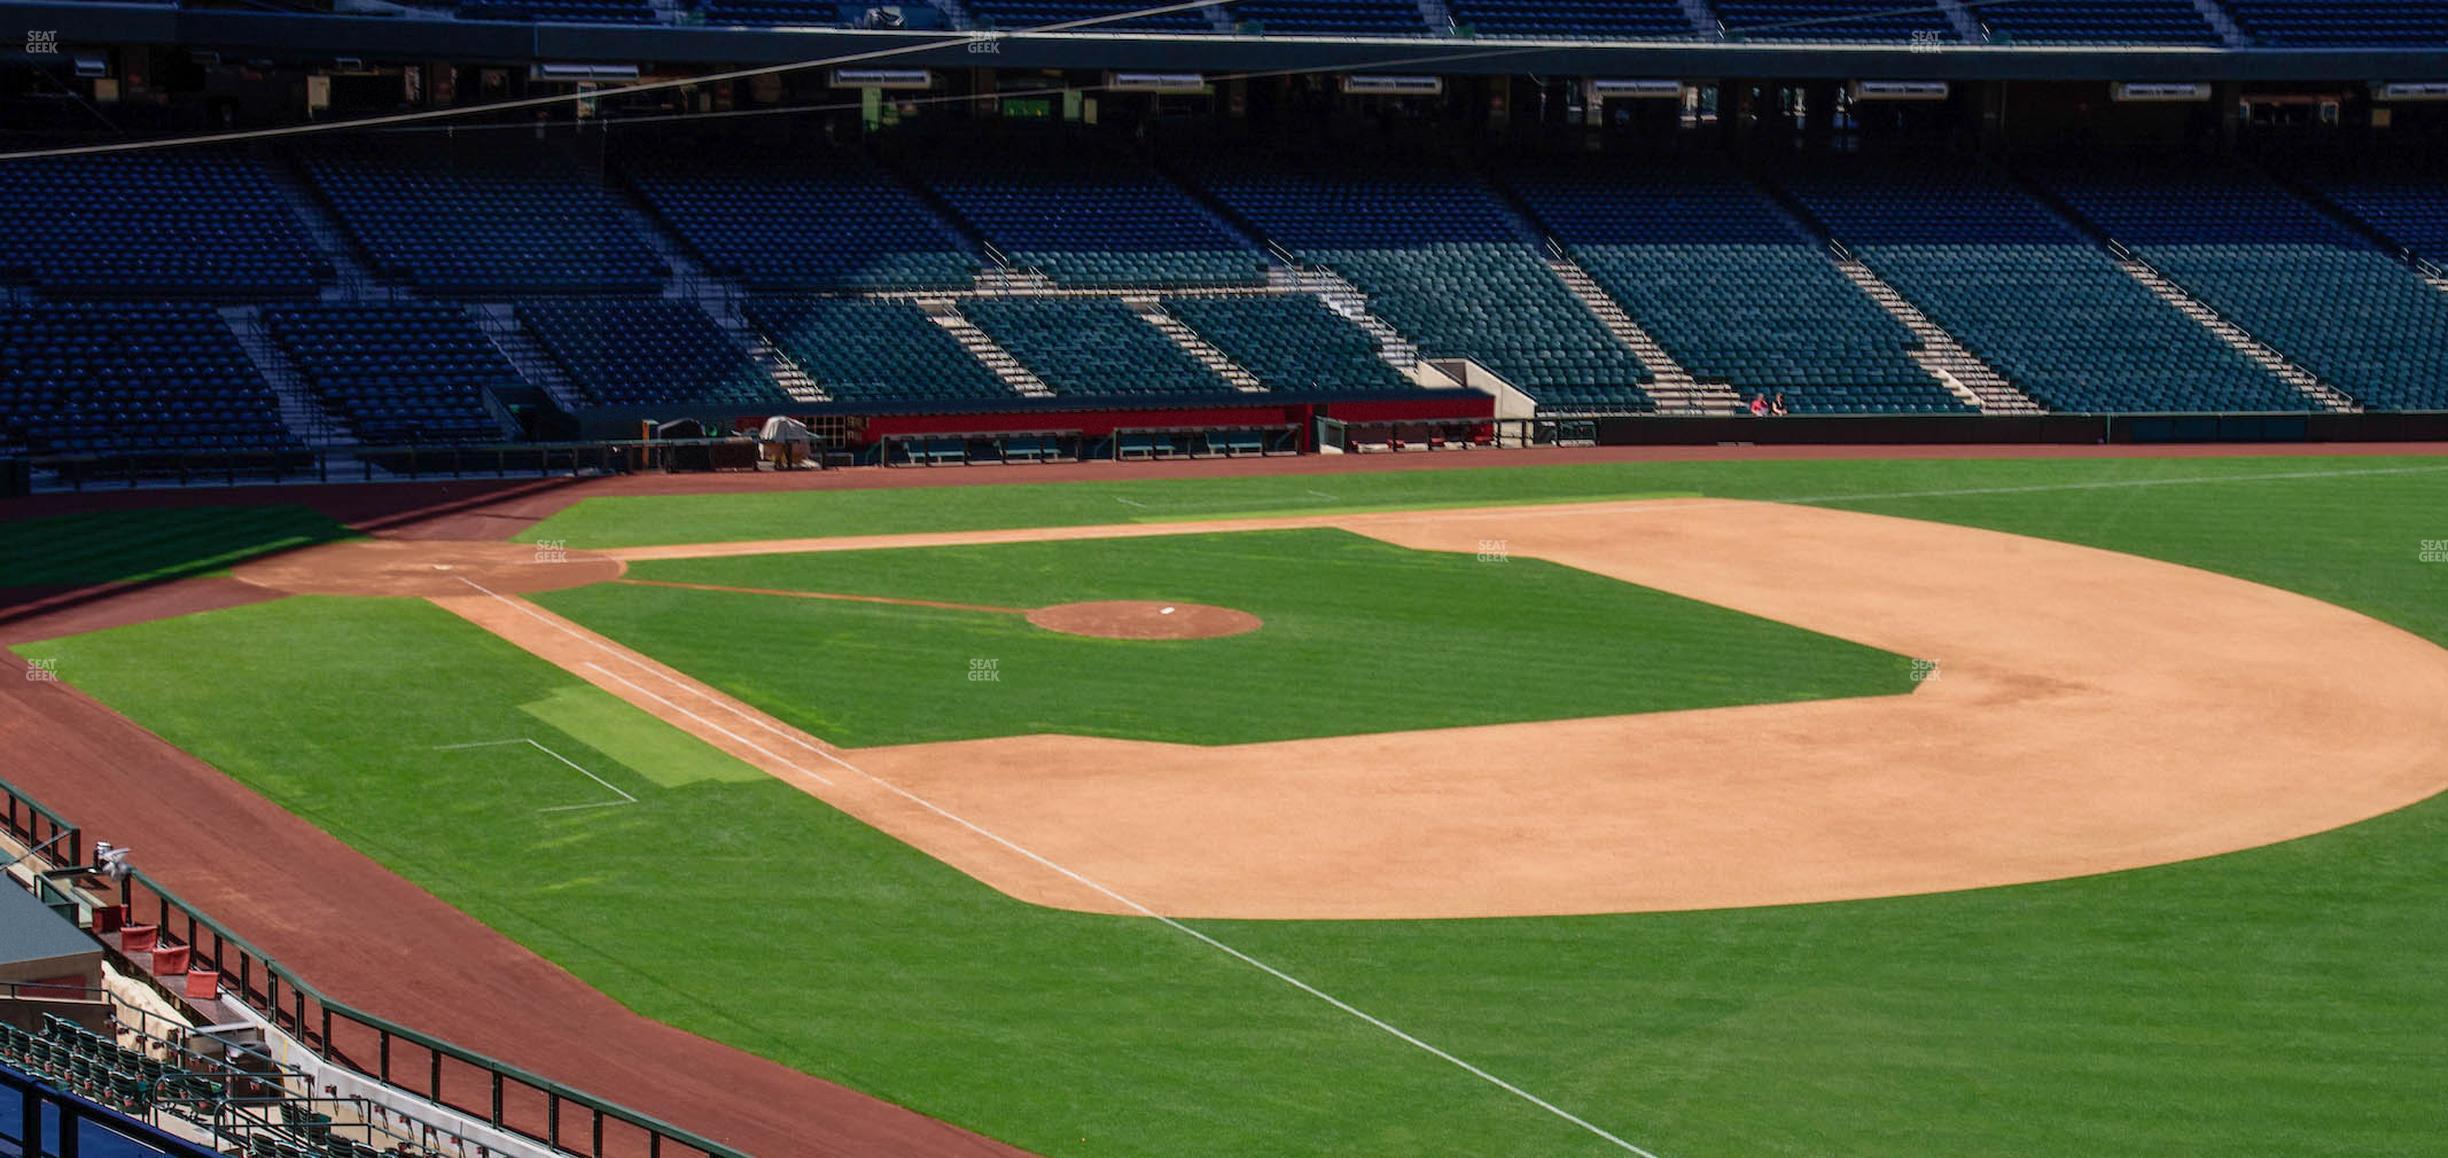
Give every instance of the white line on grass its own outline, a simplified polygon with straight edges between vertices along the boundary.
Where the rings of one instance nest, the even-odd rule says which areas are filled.
[[[1645,1158],[1658,1156],[1544,1099],[1210,935],[1152,909],[1125,894],[1034,851],[821,748],[677,680],[619,649],[575,631],[461,575],[462,582],[681,690],[691,692],[739,718],[764,729],[920,807],[1110,899],[1127,908],[1229,956],[1391,1036],[1453,1066],[1628,1153]],[[586,666],[745,744],[753,744],[590,660]]]
[[[636,797],[532,738],[509,739],[436,746],[435,751],[452,751],[522,744],[527,744],[587,777],[622,798],[618,800],[541,808],[537,812],[552,812],[609,807],[639,803]]]
[[[588,667],[652,700],[688,717],[820,784],[831,786],[834,782],[825,776],[805,768],[770,750],[664,697],[659,695],[597,663],[589,661]],[[684,686],[666,677],[660,677],[677,687]]]
[[[831,786],[831,780],[735,733],[590,661],[588,666],[687,717],[819,783]],[[509,599],[465,576],[457,576],[461,582],[548,626],[618,658],[677,687],[687,687],[637,660],[533,610],[521,601]]]

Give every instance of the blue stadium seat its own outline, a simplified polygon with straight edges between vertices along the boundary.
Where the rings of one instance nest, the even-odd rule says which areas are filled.
[[[1235,212],[1305,260],[1331,267],[1369,295],[1371,311],[1394,326],[1430,359],[1470,359],[1530,395],[1543,406],[1562,409],[1648,410],[1655,406],[1642,387],[1652,374],[1549,269],[1534,242],[1487,184],[1470,174],[1427,167],[1343,158],[1331,167],[1299,167],[1250,157],[1210,157],[1201,162],[1200,183]]]
[[[2317,46],[2348,45],[2432,47],[2448,46],[2448,0],[2222,0],[2235,22],[2261,46]]]
[[[731,336],[692,302],[663,299],[591,299],[525,301],[516,305],[516,318],[578,387],[598,404],[620,406],[706,404],[781,409],[789,401]]]
[[[234,154],[178,151],[37,159],[0,164],[0,275],[65,295],[128,297],[277,297],[309,295],[331,274],[258,161]]]
[[[620,215],[608,189],[554,153],[507,143],[448,146],[412,139],[320,143],[298,154],[301,167],[379,274],[437,293],[466,295],[652,291],[660,287],[669,270]]]
[[[1202,209],[1186,191],[1144,164],[1104,150],[1089,140],[1027,136],[994,142],[964,141],[959,149],[934,149],[912,160],[926,181],[948,205],[1019,265],[1040,270],[1064,285],[1105,288],[1257,285],[1264,283],[1264,257]]]
[[[1532,37],[1546,39],[1671,39],[1695,37],[1698,33],[1679,0],[1448,0],[1447,9],[1459,27],[1481,36]]]
[[[1987,28],[1992,44],[2061,43],[2218,45],[2221,38],[2190,0],[2016,0],[2012,3],[1973,6],[1973,17]]]
[[[800,148],[765,150],[738,141],[696,144],[685,138],[655,137],[623,150],[621,168],[657,217],[692,248],[712,271],[758,290],[823,290],[966,289],[972,284],[980,261],[910,190],[854,152]]]
[[[297,442],[281,423],[275,396],[213,307],[193,304],[54,303],[0,308],[0,438],[18,442],[37,454],[141,453],[180,450],[257,450],[295,448]]]
[[[510,434],[487,399],[493,389],[521,384],[517,373],[461,307],[441,304],[373,303],[288,306],[265,309],[264,323],[326,407],[344,420],[359,440],[369,443],[497,442]]]
[[[968,0],[968,8],[982,27],[1007,31],[1033,29],[1049,25],[1120,14],[1157,6],[1137,0]],[[1182,33],[1213,31],[1213,25],[1200,11],[1188,9],[1124,21],[1111,21],[1082,30],[1094,32],[1150,32]]]
[[[1927,4],[1897,4],[1890,0],[1715,0],[1714,5],[1729,39],[1796,41],[1868,41],[1905,44],[1924,37],[1952,43],[1959,39],[1942,10]]]
[[[1421,10],[1415,0],[1240,0],[1225,11],[1241,30],[1270,34],[1416,36],[1428,33]]]

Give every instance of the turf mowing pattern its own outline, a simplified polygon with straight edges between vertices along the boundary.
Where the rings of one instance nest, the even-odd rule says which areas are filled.
[[[1410,550],[1334,529],[657,561],[633,564],[630,578],[778,591],[814,591],[1026,608],[1089,600],[1164,600],[1220,604],[1260,615],[1261,631],[1223,638],[1160,642],[1099,639],[1040,630],[1016,615],[609,583],[537,595],[535,601],[834,743],[854,747],[1048,732],[1201,744],[1221,744],[1909,692],[1911,659],[1551,563]],[[971,681],[972,660],[993,660],[998,679]]]
[[[1050,1154],[1578,1154],[1614,1152],[1566,1126],[1154,922],[1056,912],[1013,902],[777,782],[710,777],[676,787],[614,776],[640,805],[550,815],[447,803],[500,801],[496,778],[438,762],[400,737],[404,724],[512,720],[503,705],[551,702],[576,682],[436,611],[395,601],[288,600],[19,649],[62,658],[63,675],[646,1013]],[[2256,850],[2104,877],[1885,901],[1679,914],[1435,922],[1196,922],[1197,927],[1663,1155],[2424,1155],[2448,1153],[2439,1093],[2448,1087],[2447,799],[2437,798],[2360,825]],[[2448,565],[2418,561],[2423,541],[2448,539],[2448,462],[2254,459],[2210,461],[1802,463],[1435,472],[1519,488],[1506,502],[1622,487],[1804,496],[2047,486],[2050,490],[1843,501],[1858,509],[1978,525],[2166,558],[2332,599],[2448,645]],[[741,537],[904,530],[867,495],[883,494],[932,520],[1024,520],[1037,492],[1055,523],[1088,506],[1065,487],[788,495],[792,529],[740,516]],[[251,682],[223,679],[231,648],[285,661]],[[755,922],[705,902],[761,880]],[[2331,477],[2134,486],[2138,480],[2334,473]],[[670,858],[656,833],[694,832],[704,857]],[[1198,503],[1220,483],[1130,484]],[[637,506],[616,520],[641,533],[672,511]],[[702,526],[677,526],[677,540],[719,537]]]

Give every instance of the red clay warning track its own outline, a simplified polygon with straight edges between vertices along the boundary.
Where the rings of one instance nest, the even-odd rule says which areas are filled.
[[[8,752],[7,778],[98,837],[131,846],[147,870],[322,989],[355,1006],[761,1156],[1010,1156],[1025,1152],[640,1016],[568,973],[71,688],[25,680],[22,661],[0,652],[0,751]]]

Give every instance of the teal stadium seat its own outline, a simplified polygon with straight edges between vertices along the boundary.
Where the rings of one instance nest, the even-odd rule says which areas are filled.
[[[2309,410],[2314,403],[2136,282],[2099,246],[2061,222],[2011,181],[1972,164],[1884,159],[1874,167],[1829,163],[1784,174],[1781,183],[1883,279],[2019,388],[2052,410],[2077,413]]]
[[[2402,262],[2265,177],[2245,169],[2136,169],[2129,164],[2116,170],[2067,170],[2049,174],[2048,181],[2074,208],[2213,309],[2371,409],[2448,409],[2448,294],[2427,283]]]

